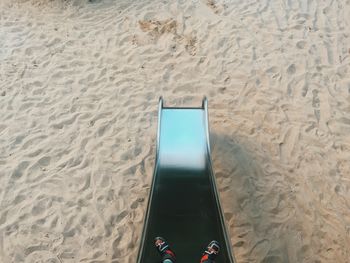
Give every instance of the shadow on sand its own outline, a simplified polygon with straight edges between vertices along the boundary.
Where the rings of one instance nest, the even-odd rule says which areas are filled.
[[[280,198],[278,194],[274,194],[276,185],[275,178],[280,178],[275,169],[273,162],[269,162],[269,156],[262,156],[262,150],[255,146],[251,147],[250,143],[240,140],[239,142],[224,134],[220,133],[211,133],[211,141],[213,168],[228,230],[231,237],[231,241],[237,261],[243,260],[243,262],[262,262],[266,263],[289,262],[288,253],[283,235],[278,240],[279,233],[276,238],[276,228],[280,228],[274,217],[279,211],[275,204],[279,202]],[[257,156],[253,155],[247,150],[252,148],[257,150]]]

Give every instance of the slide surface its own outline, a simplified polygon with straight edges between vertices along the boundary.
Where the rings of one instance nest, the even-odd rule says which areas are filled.
[[[221,245],[221,251],[215,263],[235,263],[233,256],[222,213],[211,165],[208,123],[207,101],[205,97],[201,108],[175,108],[163,107],[162,97],[159,102],[159,112],[156,162],[151,189],[137,263],[153,263],[160,262],[160,257],[154,246],[154,237],[161,236],[166,239],[175,253],[179,263],[194,263],[199,262],[204,249],[211,240],[217,240]]]

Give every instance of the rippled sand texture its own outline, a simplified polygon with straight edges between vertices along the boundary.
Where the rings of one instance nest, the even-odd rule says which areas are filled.
[[[200,105],[201,96],[207,95],[209,100],[214,168],[237,262],[292,262],[349,262],[350,252],[350,6],[349,0],[261,1],[151,1],[90,1],[2,0],[0,11],[0,262],[135,262],[138,250],[154,163],[158,96],[164,95],[167,105]]]

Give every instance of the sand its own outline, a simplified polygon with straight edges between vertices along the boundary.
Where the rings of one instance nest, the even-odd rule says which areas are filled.
[[[151,1],[125,1],[1,0],[0,9],[0,262],[135,262],[142,230],[154,164],[157,123],[157,101],[162,94],[168,106],[199,106],[203,95],[208,96],[213,163],[229,233],[237,262],[313,262],[349,262],[350,251],[350,2],[345,0],[303,1],[200,1]]]

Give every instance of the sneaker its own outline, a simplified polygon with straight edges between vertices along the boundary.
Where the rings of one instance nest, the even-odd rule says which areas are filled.
[[[161,237],[156,237],[154,240],[157,251],[159,252],[162,257],[162,261],[166,261],[166,262],[170,260],[173,263],[175,263],[176,259],[175,254],[171,249],[169,245],[165,239]]]
[[[218,255],[220,250],[220,245],[218,241],[212,240],[214,241],[211,241],[207,247],[207,248],[204,252],[200,262],[203,263],[210,263],[214,262],[214,261]]]

